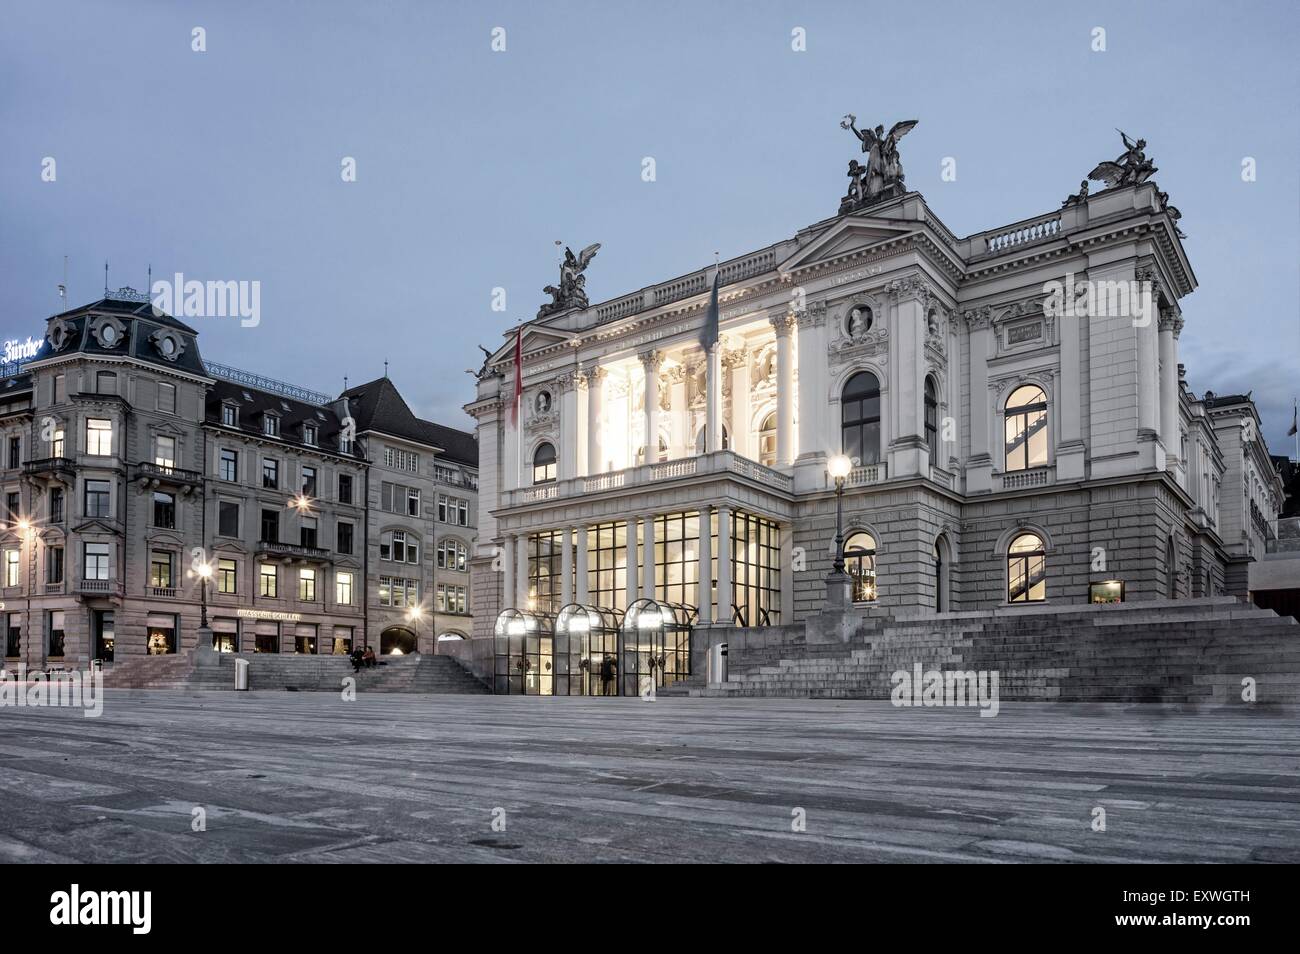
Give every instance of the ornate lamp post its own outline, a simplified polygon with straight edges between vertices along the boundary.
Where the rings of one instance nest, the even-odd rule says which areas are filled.
[[[415,652],[419,653],[419,645],[418,641],[419,637],[418,629],[419,621],[423,614],[421,606],[413,606],[408,609],[407,616],[407,620],[411,624],[413,633],[415,637]],[[436,645],[433,650],[436,652]]]
[[[843,524],[842,517],[842,503],[844,483],[852,468],[852,461],[845,454],[838,454],[831,457],[827,463],[828,474],[835,481],[836,503],[836,521],[835,554],[832,571],[826,578],[828,603],[833,607],[840,609],[846,608],[849,602],[851,581],[845,569]]]

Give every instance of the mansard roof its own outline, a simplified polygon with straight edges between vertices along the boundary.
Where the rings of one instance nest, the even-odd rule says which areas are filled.
[[[348,389],[340,396],[347,399],[358,433],[376,431],[435,448],[441,457],[477,468],[478,458],[477,442],[472,434],[442,425],[417,417],[389,378],[383,377]]]
[[[250,438],[271,440],[340,455],[339,442],[342,422],[338,405],[318,405],[229,380],[217,379],[207,393],[205,409],[205,423],[242,433]],[[280,417],[279,434],[272,438],[263,432],[263,421],[268,414]],[[239,413],[235,427],[222,423],[222,406],[226,404],[237,406]],[[307,423],[317,427],[316,443],[308,445],[304,440],[304,427]],[[340,456],[360,457],[354,453]]]

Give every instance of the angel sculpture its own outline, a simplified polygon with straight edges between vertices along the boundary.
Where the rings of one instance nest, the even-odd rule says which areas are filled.
[[[898,150],[898,141],[917,125],[916,120],[897,122],[885,133],[883,125],[860,130],[856,127],[856,117],[848,113],[840,123],[841,128],[851,131],[860,140],[862,152],[867,155],[866,168],[861,203],[873,200],[887,192],[901,192],[904,176]]]
[[[1144,150],[1146,143],[1145,139],[1131,140],[1122,130],[1118,130],[1125,146],[1125,151],[1113,162],[1101,162],[1089,175],[1089,179],[1104,182],[1107,188],[1139,184],[1146,181],[1158,170],[1145,155]]]
[[[585,290],[585,269],[601,247],[600,242],[585,247],[577,256],[566,246],[564,258],[560,266],[560,282],[558,286],[548,285],[542,290],[552,296],[552,301],[542,306],[538,313],[539,317],[575,307],[584,309],[589,304]]]

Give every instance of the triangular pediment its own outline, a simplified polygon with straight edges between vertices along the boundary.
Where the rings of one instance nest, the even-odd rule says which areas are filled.
[[[567,343],[578,336],[572,332],[544,327],[529,326],[524,328],[521,349],[525,356]],[[491,356],[490,363],[494,364],[503,361],[507,361],[513,358],[515,343],[514,332],[507,334],[506,342]]]
[[[830,261],[892,241],[921,230],[920,223],[909,221],[905,222],[861,216],[846,216],[833,224],[821,234],[798,250],[778,266],[780,272],[789,272],[823,262]]]

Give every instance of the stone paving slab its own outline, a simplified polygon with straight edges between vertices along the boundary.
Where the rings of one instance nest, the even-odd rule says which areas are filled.
[[[980,718],[977,709],[901,709],[879,701],[663,698],[651,704],[635,699],[365,695],[350,703],[327,693],[108,690],[102,718],[90,719],[71,709],[0,709],[0,862],[365,862],[711,861],[1058,862],[1300,861],[1300,710],[1105,704],[1004,703],[997,718]],[[1092,832],[1093,808],[1106,808],[1107,831]],[[206,832],[190,830],[195,806],[206,810]],[[796,808],[806,813],[806,831],[791,830]],[[493,831],[493,811],[505,809],[506,830]]]

